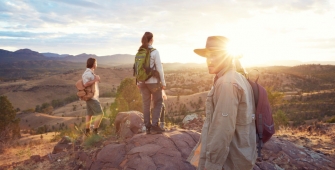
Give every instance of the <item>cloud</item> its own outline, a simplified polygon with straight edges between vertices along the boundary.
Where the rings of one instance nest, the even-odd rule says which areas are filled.
[[[55,0],[42,1],[36,0],[10,1],[0,1],[0,46],[6,46],[22,48],[31,48],[38,51],[46,51],[63,53],[78,54],[84,52],[102,55],[117,53],[133,53],[140,44],[140,38],[146,30],[154,33],[155,45],[162,49],[162,55],[172,56],[175,52],[170,49],[176,49],[185,55],[193,55],[192,51],[193,47],[203,47],[208,35],[223,35],[245,39],[258,40],[266,46],[266,42],[277,41],[289,41],[293,44],[298,43],[305,45],[311,45],[321,50],[326,47],[331,48],[324,42],[315,42],[308,44],[298,41],[301,37],[310,38],[321,37],[316,32],[321,29],[323,33],[321,38],[325,38],[327,32],[330,37],[335,37],[335,33],[328,31],[334,28],[334,5],[325,0],[285,0],[281,1],[261,0],[257,1],[249,0],[235,0],[223,1],[219,0],[199,1],[187,0],[183,1],[175,0],[166,1],[146,0],[139,1],[131,0],[118,1],[92,0],[81,1]],[[325,30],[321,28],[322,23],[328,23]],[[312,28],[311,25],[316,23],[319,27]],[[178,56],[173,59],[178,60]]]
[[[325,50],[333,50],[334,52],[335,48],[335,37],[330,37],[332,38],[326,38],[310,39],[301,39],[300,42],[302,42],[306,44],[306,45],[303,46],[306,48],[322,49]]]
[[[70,5],[82,7],[88,8],[99,9],[103,7],[98,4],[93,2],[82,0],[70,0],[72,1],[64,0],[53,0],[53,1],[62,3]]]

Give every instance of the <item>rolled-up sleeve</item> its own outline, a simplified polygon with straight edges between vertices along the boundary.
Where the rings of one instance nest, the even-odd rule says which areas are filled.
[[[155,59],[155,62],[154,60],[156,68],[156,69],[159,73],[160,79],[163,86],[166,86],[165,78],[164,77],[164,73],[162,65],[160,56],[158,51],[156,50],[155,57],[154,55]]]
[[[214,112],[211,121],[211,125],[208,130],[208,134],[206,150],[206,157],[205,168],[208,170],[221,170],[227,158],[229,151],[229,147],[233,137],[235,130],[236,120],[240,95],[239,88],[233,83],[222,82],[217,84],[215,88],[215,92],[213,98],[214,108]]]

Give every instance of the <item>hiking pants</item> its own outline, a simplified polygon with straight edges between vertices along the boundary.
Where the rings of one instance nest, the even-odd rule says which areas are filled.
[[[151,126],[150,116],[150,112],[151,94],[152,96],[153,104],[154,104],[152,112],[152,125],[158,125],[159,120],[163,102],[162,93],[162,89],[160,83],[154,83],[150,84],[140,83],[140,89],[142,97],[143,105],[144,123],[147,128],[150,128]]]

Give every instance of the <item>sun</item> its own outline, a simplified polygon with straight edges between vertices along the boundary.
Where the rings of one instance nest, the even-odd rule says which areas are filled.
[[[228,55],[236,57],[244,55],[243,54],[243,50],[239,44],[231,40],[227,42],[226,50],[227,50]]]

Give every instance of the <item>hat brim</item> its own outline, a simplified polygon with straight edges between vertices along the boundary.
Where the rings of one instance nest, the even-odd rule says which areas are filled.
[[[206,48],[202,49],[194,49],[194,52],[200,56],[202,57],[206,57],[207,58],[210,52],[217,51],[224,51],[223,49],[219,48]]]
[[[194,49],[194,52],[198,55],[202,57],[207,57],[207,55],[205,55],[209,52],[208,51],[207,49]]]

